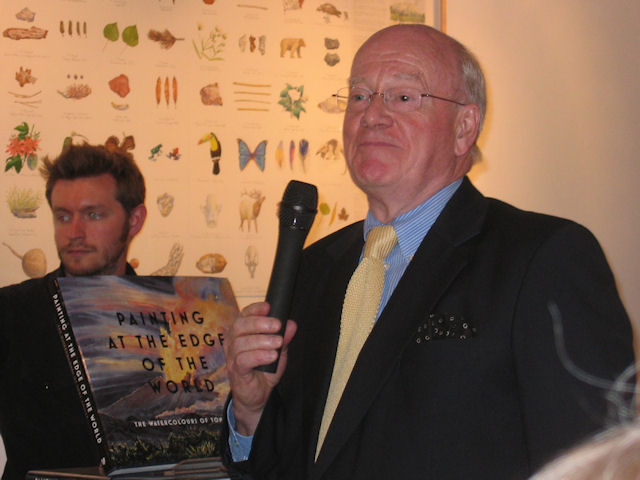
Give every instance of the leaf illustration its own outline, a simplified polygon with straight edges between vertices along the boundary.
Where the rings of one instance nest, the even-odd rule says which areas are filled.
[[[111,23],[104,26],[103,30],[103,34],[106,39],[110,41],[114,42],[118,39],[119,35],[119,30],[117,24],[118,23]]]
[[[21,157],[17,156],[16,157],[12,157],[8,158],[5,167],[5,172],[11,169],[11,168],[15,168],[16,172],[20,173],[22,166],[23,163]]]
[[[15,127],[14,129],[19,132],[18,138],[22,139],[27,135],[29,131],[29,127],[27,123],[23,121],[23,123]]]
[[[125,28],[122,33],[122,38],[124,43],[134,48],[139,42],[137,27],[136,25],[132,25]]]

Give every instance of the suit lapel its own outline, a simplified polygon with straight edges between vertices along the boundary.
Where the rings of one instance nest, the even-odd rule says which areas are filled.
[[[403,351],[412,339],[419,322],[424,319],[468,262],[473,248],[466,241],[479,232],[486,207],[484,197],[465,179],[421,244],[408,267],[362,349],[338,407],[316,464],[312,471],[312,479],[321,477],[362,420],[395,367]],[[335,346],[331,354],[335,355]]]

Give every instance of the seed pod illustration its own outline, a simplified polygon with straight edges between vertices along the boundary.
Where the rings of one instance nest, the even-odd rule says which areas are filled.
[[[178,85],[177,80],[175,76],[173,76],[172,82],[172,86],[173,96],[174,106],[178,105],[177,104],[178,94]]]

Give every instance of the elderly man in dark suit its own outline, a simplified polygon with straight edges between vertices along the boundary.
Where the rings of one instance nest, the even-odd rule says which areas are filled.
[[[236,320],[225,341],[232,393],[229,410],[229,466],[256,479],[356,480],[361,479],[509,479],[525,477],[552,455],[601,427],[606,419],[605,392],[578,380],[571,372],[575,366],[611,381],[633,362],[632,331],[609,267],[595,238],[584,228],[568,220],[519,210],[498,200],[483,197],[465,177],[472,165],[485,108],[484,77],[474,57],[457,41],[427,26],[399,25],[376,32],[356,53],[345,93],[344,143],[348,167],[354,182],[366,193],[369,207],[367,218],[323,239],[306,249],[297,279],[294,303],[284,337],[277,336],[279,321],[268,316],[268,303],[250,304]],[[385,256],[384,286],[361,346],[350,336],[352,319],[350,303],[351,277],[369,257],[362,243],[380,226],[392,226],[398,241]],[[550,308],[560,311],[565,342],[556,345]],[[274,360],[283,347],[276,374],[253,369]],[[353,360],[346,359],[354,344],[357,351]],[[570,363],[560,360],[566,349]]]
[[[57,318],[50,292],[51,285],[57,276],[136,274],[126,260],[129,244],[141,229],[146,217],[144,179],[130,154],[87,144],[69,146],[52,162],[46,161],[41,171],[46,180],[46,197],[52,209],[55,241],[61,263],[60,267],[42,278],[33,279],[0,289],[0,430],[8,457],[2,480],[23,480],[29,469],[97,466],[99,459],[93,436],[86,419],[56,326]]]

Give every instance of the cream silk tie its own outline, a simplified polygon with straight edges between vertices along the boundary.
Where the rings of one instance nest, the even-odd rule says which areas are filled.
[[[360,351],[373,326],[379,307],[384,284],[385,268],[385,259],[393,249],[398,241],[394,228],[390,225],[372,227],[369,233],[365,245],[363,258],[353,274],[347,288],[343,305],[339,339],[332,377],[319,433],[316,451],[316,460],[339,401]]]

